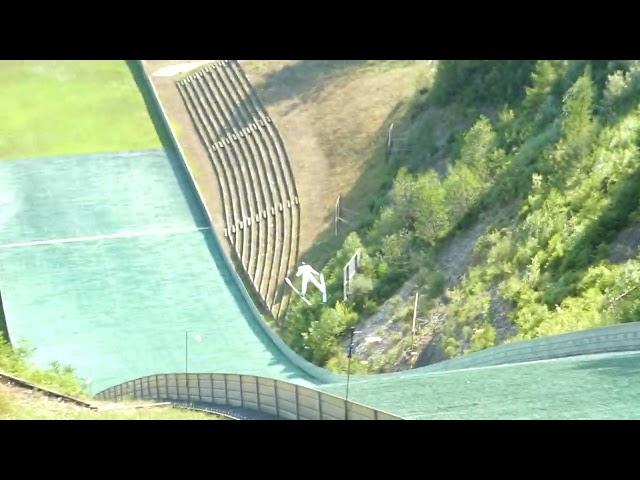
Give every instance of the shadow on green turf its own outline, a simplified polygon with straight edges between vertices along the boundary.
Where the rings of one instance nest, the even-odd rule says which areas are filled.
[[[612,377],[624,377],[630,379],[637,378],[640,374],[640,355],[636,355],[614,356],[614,357],[590,360],[582,361],[573,368],[579,370],[590,370],[602,375]]]
[[[144,72],[139,62],[135,61],[126,61],[127,65],[135,82],[142,96],[149,116],[152,122],[173,170],[183,195],[187,201],[193,217],[196,221],[197,227],[202,227],[209,226],[204,210],[197,196],[195,187],[183,163],[180,159],[177,149],[170,132],[158,108],[153,94],[146,80]]]
[[[137,61],[128,60],[126,63],[146,105],[147,111],[164,149],[167,153],[175,151],[175,148],[171,136],[164,122],[160,113],[155,106],[153,95],[148,86],[141,64]]]

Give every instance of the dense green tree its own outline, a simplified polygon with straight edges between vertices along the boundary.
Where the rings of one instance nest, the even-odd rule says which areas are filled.
[[[416,235],[428,244],[434,244],[436,240],[445,234],[450,225],[445,195],[445,191],[440,182],[437,175],[434,171],[429,171],[419,177],[418,181],[419,195],[419,201],[416,211],[417,215],[416,224]]]
[[[471,339],[472,345],[470,350],[473,352],[485,349],[494,346],[496,343],[496,330],[490,323],[486,323],[475,330],[473,334]]]
[[[499,165],[496,165],[496,135],[489,120],[485,116],[480,116],[464,137],[459,159],[457,163],[465,166],[473,170],[483,178],[487,177],[498,169]]]
[[[516,103],[521,100],[524,95],[524,88],[529,79],[536,61],[526,60],[517,60],[513,61],[505,60],[454,60],[439,62],[437,75],[433,90],[433,99],[438,105],[455,104],[461,104],[466,107],[479,106],[489,104]]]
[[[312,361],[322,364],[338,352],[340,339],[348,328],[355,325],[358,319],[358,315],[342,302],[338,300],[334,308],[324,308],[319,319],[312,322],[308,332],[303,334],[306,341],[306,345],[310,348]]]
[[[593,116],[593,104],[594,88],[591,76],[589,69],[577,80],[567,92],[563,98],[562,117],[562,129],[564,144],[559,148],[559,152],[564,153],[566,149],[567,155],[581,156],[585,154],[594,133]]]
[[[448,208],[448,216],[453,223],[459,220],[474,206],[481,196],[485,189],[485,185],[474,171],[465,165],[461,165],[456,168],[451,170],[447,178],[444,183],[445,201]]]

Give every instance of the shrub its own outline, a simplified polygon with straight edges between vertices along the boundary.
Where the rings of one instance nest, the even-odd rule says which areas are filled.
[[[472,345],[470,351],[474,352],[485,349],[496,345],[496,332],[494,327],[489,323],[485,323],[481,327],[476,329],[473,334],[471,338]]]
[[[319,319],[312,322],[307,332],[302,335],[311,351],[311,357],[313,361],[319,364],[324,364],[331,356],[336,354],[339,347],[339,339],[349,327],[353,326],[357,323],[358,317],[347,305],[338,300],[334,308],[324,308]]]
[[[82,396],[86,394],[77,377],[74,371],[70,366],[62,365],[57,362],[52,362],[49,369],[40,369],[36,368],[30,364],[29,359],[33,351],[25,342],[22,342],[14,348],[6,341],[0,332],[0,371],[23,378],[44,387],[47,387],[69,395]]]
[[[428,289],[427,293],[429,298],[435,298],[440,296],[445,292],[446,284],[446,279],[442,272],[438,271],[433,271],[429,277],[427,281]]]

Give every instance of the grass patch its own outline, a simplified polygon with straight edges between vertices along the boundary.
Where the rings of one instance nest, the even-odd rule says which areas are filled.
[[[418,91],[429,86],[435,70],[423,61],[309,60],[291,61],[242,61],[243,65],[283,136],[293,166],[302,206],[300,251],[303,258],[313,264],[323,265],[341,245],[347,233],[371,218],[370,204],[393,174],[395,167],[385,162],[385,147],[389,124],[403,117],[410,108]],[[338,193],[342,195],[344,207],[350,210],[345,215],[353,223],[349,226],[343,225],[338,240],[333,235],[333,211]]]
[[[150,403],[139,401],[133,403],[123,402],[116,404],[108,402],[91,402],[98,406],[97,411],[66,402],[61,402],[40,392],[0,383],[0,419],[45,420],[81,419],[90,420],[206,420],[222,418],[216,415],[162,406],[149,408],[135,408]],[[14,348],[0,335],[0,372],[12,375],[42,387],[84,399],[88,398],[73,370],[69,367],[53,363],[47,371],[33,367],[29,361],[30,350],[25,344]]]
[[[0,384],[0,420],[219,420],[224,418],[216,415],[165,406],[159,406],[149,407],[151,402],[138,402],[130,404],[123,402],[117,404],[101,405],[97,402],[98,410],[92,410],[65,402],[61,402],[40,393],[17,387]],[[137,408],[146,404],[148,408]]]
[[[161,148],[161,143],[145,108],[145,104],[125,61],[3,61],[0,65],[0,128],[3,133],[0,137],[0,159],[9,159],[118,151],[135,151]]]

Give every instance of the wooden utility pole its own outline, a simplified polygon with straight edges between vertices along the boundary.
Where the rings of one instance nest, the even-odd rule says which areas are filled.
[[[335,213],[335,235],[337,238],[338,234],[338,224],[340,217],[340,201],[341,197],[339,194],[336,202]]]
[[[187,402],[190,403],[190,395],[188,377],[188,331],[185,331],[185,380],[187,392]]]
[[[394,125],[394,123],[391,123],[391,124],[388,131],[388,138],[386,152],[386,161],[388,162],[391,153],[392,141],[392,133]]]
[[[414,348],[414,344],[416,329],[417,307],[418,306],[419,292],[416,292],[414,306],[414,308],[412,326],[412,339],[411,346],[412,352]]]

